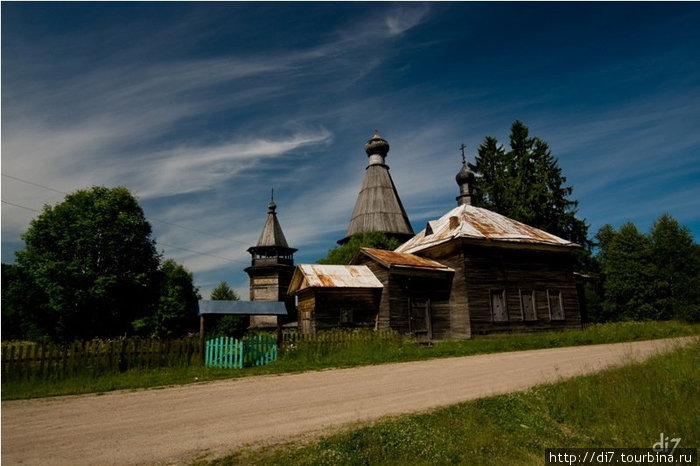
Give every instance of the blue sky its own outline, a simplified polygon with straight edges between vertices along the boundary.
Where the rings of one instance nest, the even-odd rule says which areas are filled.
[[[137,196],[153,227],[159,249],[191,270],[204,297],[223,279],[248,299],[247,248],[255,244],[265,221],[270,190],[274,187],[279,219],[298,263],[315,262],[344,235],[367,164],[363,145],[377,129],[392,146],[386,161],[415,231],[453,207],[458,190],[453,178],[462,163],[457,147],[464,141],[470,161],[487,134],[507,145],[510,124],[521,119],[533,134],[549,142],[593,235],[606,222],[617,227],[630,220],[646,233],[657,217],[668,212],[700,236],[700,3],[25,3],[2,2],[2,262],[12,262],[14,251],[23,246],[19,237],[44,204],[59,203],[68,192],[94,185],[126,186]]]

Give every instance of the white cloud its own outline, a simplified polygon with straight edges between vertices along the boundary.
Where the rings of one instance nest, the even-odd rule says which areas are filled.
[[[407,30],[412,28],[419,24],[427,14],[429,10],[429,7],[426,3],[418,6],[412,5],[402,5],[397,7],[386,17],[385,22],[389,36],[393,36],[401,34]]]
[[[137,167],[126,167],[127,171],[120,176],[132,179],[134,188],[143,199],[170,195],[192,193],[210,189],[220,183],[231,178],[245,170],[249,170],[274,158],[281,157],[290,152],[303,147],[327,144],[331,139],[331,134],[326,129],[314,134],[296,134],[289,137],[277,139],[260,139],[245,141],[234,141],[211,147],[180,147],[156,154],[149,160]]]

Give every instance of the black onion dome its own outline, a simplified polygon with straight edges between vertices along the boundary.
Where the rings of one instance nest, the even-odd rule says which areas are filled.
[[[474,180],[474,175],[468,168],[466,164],[463,164],[461,169],[456,176],[456,180],[458,184],[468,183],[472,183]]]
[[[378,131],[375,130],[375,134],[365,145],[365,149],[367,156],[369,156],[377,154],[386,157],[390,147],[389,143],[379,135]]]

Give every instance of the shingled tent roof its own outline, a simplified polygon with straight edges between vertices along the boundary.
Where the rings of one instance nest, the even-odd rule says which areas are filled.
[[[542,248],[573,248],[581,247],[577,244],[541,230],[527,225],[492,211],[466,204],[462,204],[443,215],[440,219],[428,222],[427,227],[395,250],[396,252],[415,253],[455,239],[482,241],[488,244],[516,244]]]
[[[249,248],[249,251],[255,248],[268,247],[272,247],[288,249],[296,252],[296,249],[290,248],[285,237],[276,215],[276,205],[272,199],[268,206],[269,209],[267,218],[265,224],[255,247]]]
[[[410,238],[414,233],[405,210],[401,202],[396,188],[389,172],[389,167],[385,165],[384,160],[389,150],[388,142],[375,133],[374,137],[367,142],[365,149],[369,159],[369,163],[351,218],[345,237],[339,243],[345,243],[353,234],[368,231],[379,231],[405,239]]]

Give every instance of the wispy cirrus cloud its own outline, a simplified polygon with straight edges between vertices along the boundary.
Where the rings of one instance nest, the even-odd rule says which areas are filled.
[[[395,7],[385,18],[385,24],[388,30],[387,32],[389,36],[399,35],[421,23],[428,13],[430,9],[428,4],[412,5],[414,4],[402,4]]]

